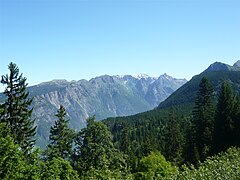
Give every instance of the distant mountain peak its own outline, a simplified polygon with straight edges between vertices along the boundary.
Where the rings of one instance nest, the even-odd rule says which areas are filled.
[[[233,66],[220,62],[217,61],[210,65],[204,72],[217,71],[240,71],[240,60],[238,60]]]
[[[165,73],[158,78],[161,78],[170,79],[174,79],[172,76],[168,75]]]
[[[208,67],[205,71],[205,72],[214,71],[230,71],[231,70],[231,66],[223,63],[221,62],[215,61],[217,62],[215,62]]]
[[[235,63],[234,63],[233,67],[240,68],[240,60],[239,60]]]
[[[204,72],[215,71],[240,71],[240,60],[237,61],[237,62],[233,64],[233,66],[220,62],[217,61],[209,66]]]
[[[142,73],[141,73],[137,75],[133,75],[133,77],[140,80],[141,79],[145,79],[150,78],[150,76],[146,74]]]
[[[40,86],[48,85],[57,84],[66,84],[70,82],[64,79],[53,79],[53,80],[45,82],[43,82],[37,85]]]

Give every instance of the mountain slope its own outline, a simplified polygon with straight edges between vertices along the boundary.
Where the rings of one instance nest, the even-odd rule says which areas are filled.
[[[44,144],[48,138],[50,128],[56,118],[53,114],[56,114],[58,108],[62,105],[66,108],[71,127],[77,129],[83,128],[87,117],[95,115],[98,120],[110,117],[121,116],[125,116],[134,114],[152,109],[157,106],[160,102],[164,100],[179,87],[186,83],[186,79],[175,79],[165,74],[157,78],[153,78],[146,75],[134,76],[127,75],[123,76],[110,76],[106,75],[94,78],[88,81],[87,80],[73,81],[69,82],[65,80],[56,80],[39,84],[35,86],[29,87],[30,96],[34,97],[33,106],[34,109],[33,116],[38,126],[37,132],[39,140],[37,144]]]
[[[240,61],[237,61],[233,66],[227,65],[223,63],[217,62],[216,62],[211,65],[204,71],[200,74],[195,76],[188,82],[183,86],[180,88],[170,96],[163,102],[158,106],[159,109],[163,109],[172,106],[179,106],[183,107],[186,106],[192,107],[195,101],[197,91],[198,91],[200,81],[201,81],[202,77],[207,77],[213,85],[216,95],[218,92],[222,82],[224,81],[228,81],[232,84],[233,88],[236,93],[240,93],[240,69],[239,67]],[[193,110],[190,108],[188,108],[189,112]]]
[[[111,128],[109,129],[115,129],[112,127],[118,126],[118,124],[122,124],[126,123],[137,128],[141,124],[145,124],[150,121],[154,121],[158,119],[165,119],[168,117],[168,113],[170,109],[174,108],[177,113],[185,116],[189,116],[192,112],[194,106],[196,95],[198,91],[200,82],[203,77],[207,77],[213,85],[216,96],[217,95],[223,81],[229,81],[232,85],[234,92],[240,94],[240,61],[237,61],[233,66],[227,65],[223,63],[217,62],[212,64],[205,70],[200,74],[195,76],[189,81],[182,86],[169,96],[167,99],[160,103],[158,107],[152,110],[131,116],[123,117],[109,118],[103,121]]]

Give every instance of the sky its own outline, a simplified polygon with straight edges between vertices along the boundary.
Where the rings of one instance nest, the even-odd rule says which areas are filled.
[[[142,73],[157,77],[165,73],[177,78],[185,78],[190,80],[192,76],[200,73],[211,64],[216,61],[232,64],[240,59],[240,0],[116,0],[0,0],[0,75],[4,75],[9,72],[7,67],[10,62],[16,63],[30,86],[43,82],[58,79],[76,80],[87,79],[106,74],[111,75],[120,75],[129,74],[134,75]]]

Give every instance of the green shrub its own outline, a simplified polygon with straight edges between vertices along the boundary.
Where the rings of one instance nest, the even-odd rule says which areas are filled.
[[[187,165],[183,166],[183,171],[178,171],[173,177],[172,175],[172,179],[183,180],[181,179],[187,180],[196,179],[207,180],[211,179],[218,180],[226,180],[224,179],[238,180],[240,177],[240,149],[235,148],[231,148],[224,152],[217,155],[207,159],[205,162],[201,163],[200,164],[199,168],[195,168],[194,166],[187,167]]]
[[[144,157],[140,160],[139,168],[139,172],[135,173],[135,179],[144,179],[148,180],[155,179],[161,179],[165,178],[166,179],[176,172],[176,168],[173,166],[172,166],[170,162],[166,161],[165,157],[159,152],[151,152],[148,156]]]

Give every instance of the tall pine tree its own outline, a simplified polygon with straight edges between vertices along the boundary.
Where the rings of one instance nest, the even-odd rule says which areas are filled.
[[[230,146],[234,145],[235,141],[234,134],[234,119],[236,112],[235,112],[237,103],[236,98],[233,94],[231,85],[227,82],[224,82],[221,87],[220,94],[219,92],[217,107],[216,111],[215,124],[214,141],[214,145],[215,153],[226,150]]]
[[[233,117],[234,123],[234,145],[240,147],[240,97],[238,97],[240,96],[236,97],[236,100],[234,108],[234,113]]]
[[[193,132],[195,144],[200,158],[199,160],[202,161],[206,159],[210,152],[213,138],[214,124],[214,116],[215,110],[213,102],[213,88],[211,84],[207,78],[203,77],[199,85],[199,89],[195,103],[195,106],[193,112]]]
[[[166,141],[165,152],[165,156],[167,160],[175,163],[178,164],[182,163],[183,159],[182,155],[183,155],[184,140],[184,136],[180,126],[179,119],[174,109],[171,109],[169,113],[169,114],[166,126],[165,143]]]
[[[61,105],[56,115],[58,119],[56,120],[54,125],[51,127],[49,139],[50,140],[50,144],[48,145],[47,154],[49,159],[53,159],[55,157],[60,157],[64,159],[68,159],[71,157],[72,153],[72,148],[74,136],[75,134],[73,130],[69,128],[68,124],[68,120],[65,119],[66,113],[66,112],[65,108]]]
[[[29,98],[29,94],[26,89],[27,85],[26,78],[22,77],[22,74],[19,74],[19,70],[16,64],[10,63],[8,67],[10,71],[9,75],[2,76],[1,83],[7,86],[4,92],[6,96],[6,101],[2,105],[3,110],[1,112],[1,121],[6,123],[8,128],[10,129],[15,143],[19,145],[26,155],[32,150],[35,142],[33,138],[35,134],[36,126],[34,126],[34,122],[31,118],[32,113],[32,109],[30,107],[33,99]]]

